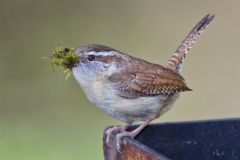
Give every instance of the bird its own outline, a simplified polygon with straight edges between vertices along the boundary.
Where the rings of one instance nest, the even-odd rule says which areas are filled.
[[[70,66],[74,77],[79,84],[89,101],[111,116],[124,122],[124,124],[110,128],[106,131],[107,136],[106,143],[109,144],[110,136],[116,131],[120,132],[116,136],[116,148],[120,153],[121,139],[122,137],[127,136],[135,137],[140,132],[153,120],[159,117],[169,110],[173,106],[174,102],[178,99],[180,92],[193,90],[187,86],[181,72],[183,66],[183,62],[189,50],[208,25],[213,19],[215,15],[208,14],[199,21],[182,42],[165,65],[155,64],[139,58],[134,57],[130,55],[106,46],[98,44],[89,44],[78,48],[73,52],[80,57],[76,65]],[[142,122],[137,128],[131,131],[127,131],[127,128],[135,122]]]

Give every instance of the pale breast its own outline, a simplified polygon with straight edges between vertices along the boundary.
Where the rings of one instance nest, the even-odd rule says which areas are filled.
[[[85,76],[81,73],[81,69],[74,68],[73,73],[75,78],[76,78],[88,99],[99,108],[113,117],[125,122],[131,123],[135,121],[142,121],[149,117],[154,117],[162,114],[167,111],[170,107],[174,99],[175,102],[176,96],[161,95],[144,97],[140,97],[133,99],[128,99],[117,95],[117,90],[114,89],[113,84],[108,82],[106,77],[97,75],[99,76],[93,77]]]

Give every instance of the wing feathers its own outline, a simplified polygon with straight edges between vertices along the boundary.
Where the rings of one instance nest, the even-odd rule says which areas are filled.
[[[187,91],[190,90],[186,85],[183,78],[180,75],[169,69],[167,69],[159,65],[149,63],[144,61],[138,60],[137,62],[131,63],[127,63],[130,65],[124,65],[124,69],[123,69],[116,73],[113,73],[109,78],[109,82],[110,80],[114,84],[115,88],[118,92],[118,95],[125,98],[130,98],[130,99],[139,97],[159,95],[168,95],[183,91]]]

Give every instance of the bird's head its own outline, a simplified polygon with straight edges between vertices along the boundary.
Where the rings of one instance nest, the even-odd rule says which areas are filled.
[[[101,45],[93,44],[88,44],[90,45],[86,45],[79,48],[74,51],[75,55],[79,56],[79,60],[77,65],[72,69],[77,68],[80,70],[81,70],[82,74],[86,74],[90,76],[96,74],[98,74],[107,70],[113,70],[119,68],[122,63],[122,62],[126,60],[128,56],[124,54],[119,51],[112,49],[112,48]]]
[[[128,57],[127,55],[122,53],[119,51],[112,49],[112,48],[101,45],[94,44],[90,44],[81,47],[75,50],[72,48],[57,48],[54,52],[52,56],[45,58],[50,58],[52,66],[59,66],[64,68],[65,69],[66,77],[67,78],[71,75],[72,71],[76,72],[80,72],[77,74],[82,74],[85,76],[93,76],[110,69],[110,72],[119,67],[121,63],[121,62],[125,61]]]

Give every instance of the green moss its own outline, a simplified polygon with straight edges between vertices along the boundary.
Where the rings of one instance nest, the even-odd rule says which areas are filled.
[[[65,69],[64,72],[66,75],[66,79],[68,79],[70,77],[72,72],[72,68],[76,66],[78,62],[79,58],[79,56],[74,54],[74,48],[65,48],[59,47],[54,50],[53,55],[52,55],[48,57],[41,57],[45,59],[50,59],[50,64],[51,62],[52,67],[57,66],[63,67]]]

